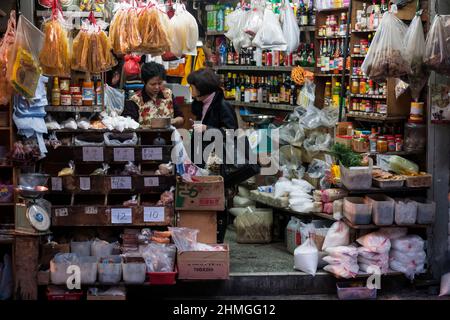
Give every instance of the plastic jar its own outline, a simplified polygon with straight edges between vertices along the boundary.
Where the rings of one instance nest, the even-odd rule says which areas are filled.
[[[94,104],[95,96],[94,87],[94,83],[91,81],[85,81],[84,83],[83,81],[82,96],[82,104],[85,106],[91,106]]]
[[[408,152],[422,152],[425,150],[426,142],[426,125],[424,124],[414,123],[410,121],[405,125],[404,150]]]
[[[353,54],[357,55],[361,54],[361,48],[359,44],[355,44],[353,48]]]
[[[388,145],[386,137],[382,136],[379,136],[377,142],[377,152],[380,153],[386,153],[388,150]]]
[[[394,136],[387,136],[388,147],[388,151],[391,152],[395,152],[396,150],[396,145]]]
[[[367,85],[365,77],[364,79],[363,77],[360,81],[359,90],[359,92],[361,95],[365,95],[367,92]]]
[[[81,87],[77,85],[71,85],[70,88],[70,94],[73,95],[77,94],[81,94]]]
[[[359,94],[360,85],[359,84],[359,80],[358,78],[354,78],[352,79],[352,83],[351,90],[352,94]]]

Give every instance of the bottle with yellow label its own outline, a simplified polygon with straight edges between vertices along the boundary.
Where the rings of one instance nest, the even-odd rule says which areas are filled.
[[[61,102],[61,94],[58,77],[54,77],[53,86],[51,96],[52,105],[55,106],[60,106]]]

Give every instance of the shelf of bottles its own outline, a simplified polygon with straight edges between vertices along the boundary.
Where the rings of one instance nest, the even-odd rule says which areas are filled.
[[[406,120],[407,116],[388,116],[387,114],[375,113],[369,114],[362,112],[349,111],[346,115],[347,118],[352,118],[358,121],[379,122],[384,122],[389,121],[391,122],[402,121]]]
[[[291,72],[294,67],[292,66],[277,66],[279,67],[271,66],[252,66],[230,65],[223,65],[221,66],[216,66],[212,68],[216,70],[217,71],[245,71],[266,72]],[[310,71],[314,71],[314,67],[305,67],[303,66],[304,69]]]

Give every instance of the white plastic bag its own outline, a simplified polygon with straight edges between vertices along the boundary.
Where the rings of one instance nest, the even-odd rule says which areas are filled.
[[[295,249],[294,253],[295,269],[300,270],[308,274],[315,276],[317,269],[319,254],[318,250],[313,240],[310,237],[307,241]]]
[[[323,258],[324,261],[331,265],[349,265],[356,264],[357,262],[356,258],[353,258],[349,256],[343,255],[336,256],[334,255],[330,255]]]
[[[299,189],[307,193],[311,193],[315,188],[310,183],[305,180],[301,179],[292,179],[292,183],[294,186],[294,190],[299,190]],[[296,191],[291,191],[294,192]]]
[[[257,47],[262,49],[271,50],[286,51],[287,47],[287,43],[284,37],[282,29],[278,18],[275,14],[270,7],[265,9],[264,16],[264,22],[262,28],[258,32],[253,40],[253,44]]]
[[[299,45],[300,39],[300,30],[292,8],[288,0],[284,0],[284,9],[282,9],[282,14],[283,26],[282,26],[284,38],[285,38],[287,43],[287,47],[286,51],[289,53],[296,51]]]
[[[339,277],[347,279],[352,278],[353,278],[358,274],[359,268],[358,264],[346,265],[341,264],[339,265],[328,265],[324,267],[324,270],[334,274]]]
[[[255,0],[257,1],[252,1],[252,6],[251,10],[247,13],[246,18],[246,22],[244,28],[244,32],[250,36],[253,39],[257,33],[261,28],[263,26],[264,10],[264,2]]]
[[[347,246],[350,242],[349,238],[350,230],[348,226],[343,222],[339,221],[337,221],[332,225],[325,238],[322,249],[327,251],[327,248],[343,246]]]
[[[407,26],[402,21],[395,16],[397,6],[393,5],[390,12],[385,12],[373,39],[372,43],[362,65],[363,72],[371,79],[378,82],[386,82],[386,78],[399,78],[403,76],[407,76],[411,71],[410,65],[408,64],[404,42],[404,36],[407,30]]]
[[[391,250],[390,254],[390,258],[394,259],[399,262],[405,265],[409,264],[414,263],[418,265],[420,264],[424,264],[426,261],[426,254],[424,250],[419,251],[415,252],[402,252],[398,250]]]
[[[448,44],[448,39],[449,33],[445,25],[446,23],[446,18],[449,16],[436,15],[434,19],[426,40],[424,58],[424,62],[430,69],[442,74],[450,75],[450,48]]]
[[[342,246],[330,247],[325,250],[330,256],[336,257],[347,256],[352,258],[355,259],[357,258],[359,253],[359,249],[352,245],[348,245],[350,246]]]
[[[413,263],[406,265],[394,259],[390,259],[390,263],[389,264],[390,268],[394,271],[397,271],[402,273],[411,280],[414,279],[415,274],[423,273],[425,269],[424,268],[424,264],[417,265]]]
[[[309,213],[313,211],[314,209],[314,203],[311,201],[306,201],[298,204],[296,204],[290,205],[290,207],[293,211],[301,213]]]
[[[385,236],[384,235],[377,232],[373,232],[371,233],[363,236],[357,239],[357,242],[366,248],[373,252],[380,253],[388,253],[391,247],[391,241]]]
[[[109,115],[111,111],[115,111],[117,115],[121,115],[123,111],[124,107],[125,97],[124,91],[110,87],[108,84],[105,84],[104,93],[104,104]]]
[[[290,191],[291,193],[292,187],[293,185],[291,181],[282,178],[277,182],[275,184],[275,190],[274,194],[275,198],[277,198],[289,195]]]
[[[225,36],[232,41],[236,52],[240,52],[242,48],[251,46],[251,40],[249,35],[244,32],[245,24],[246,26],[248,16],[248,12],[244,9],[239,6],[235,11],[228,15],[226,20],[229,29]]]
[[[197,56],[197,44],[199,37],[198,25],[194,17],[188,12],[183,4],[177,3],[175,6],[175,14],[170,21],[170,26],[171,24],[173,34],[171,50],[175,55],[180,56],[184,54]]]
[[[397,250],[404,252],[412,252],[410,251],[416,252],[424,249],[424,241],[420,236],[416,235],[409,235],[396,239],[391,240],[393,250],[394,249]]]
[[[450,272],[443,275],[442,275],[441,279],[440,288],[440,292],[439,296],[443,296],[450,295]]]

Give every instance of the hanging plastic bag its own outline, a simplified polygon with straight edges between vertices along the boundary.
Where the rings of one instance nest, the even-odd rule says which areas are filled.
[[[42,47],[44,38],[44,34],[22,15],[20,15],[17,28],[15,42],[8,60],[7,71],[7,77],[10,81],[13,88],[19,93],[25,97],[30,99],[34,97],[41,74],[42,71],[39,64],[39,53]]]
[[[173,34],[171,50],[175,55],[180,56],[184,54],[196,56],[197,54],[197,44],[199,37],[198,25],[194,17],[186,10],[185,6],[177,1],[177,3],[175,6],[175,14],[170,20],[170,24],[172,28],[172,32]]]
[[[126,76],[139,76],[141,71],[140,66],[141,57],[137,55],[133,54],[127,54],[126,56],[125,54],[124,72]]]
[[[170,50],[170,41],[166,30],[168,30],[163,22],[163,15],[167,15],[166,13],[161,11],[153,4],[149,3],[147,7],[143,8],[139,15],[139,29],[142,42],[138,50],[140,52],[155,55],[160,55],[165,52]]]
[[[105,84],[104,91],[104,102],[106,109],[108,113],[114,112],[118,115],[122,114],[124,108],[125,96],[124,92],[121,90],[110,87],[108,84]]]
[[[405,46],[403,40],[407,30],[407,26],[399,19],[395,15],[397,6],[393,5],[390,12],[384,13],[383,17],[374,37],[368,52],[362,65],[363,72],[371,79],[378,82],[386,82],[388,77],[399,78],[407,75],[411,73],[411,69],[408,60]]]
[[[7,79],[7,69],[9,56],[12,49],[13,49],[16,35],[16,12],[12,9],[8,23],[7,30],[4,36],[0,41],[0,105],[5,105],[9,103],[11,99],[12,92],[12,88],[10,84]]]
[[[265,5],[264,1],[260,1],[256,0],[252,2],[252,7],[250,11],[246,14],[246,23],[244,27],[244,32],[250,36],[253,39],[257,33],[261,28],[263,26],[264,10],[264,5]]]
[[[338,221],[331,226],[326,236],[323,244],[322,249],[325,250],[328,248],[341,246],[345,246],[349,245],[349,241],[350,230],[349,228],[344,222]]]
[[[122,55],[136,51],[140,46],[142,42],[141,36],[139,30],[139,19],[137,9],[125,3],[121,3],[119,8],[111,22],[109,35],[112,47],[115,53]]]
[[[278,18],[275,14],[270,7],[265,9],[264,16],[264,23],[262,27],[258,32],[255,37],[252,43],[257,47],[263,49],[269,50],[273,50],[286,51],[287,47],[287,43],[284,37],[282,29]]]
[[[313,81],[306,79],[304,85],[300,91],[298,95],[297,104],[302,107],[306,109],[308,109],[312,107],[314,107],[315,97],[315,89],[316,87]]]
[[[317,269],[319,255],[318,250],[314,242],[311,237],[306,240],[307,241],[295,249],[294,253],[295,269],[300,270],[308,274],[315,276]]]
[[[287,47],[286,51],[289,53],[295,52],[299,46],[300,38],[300,31],[297,20],[294,15],[293,9],[288,0],[284,0],[284,5],[282,13],[283,26],[282,26],[284,38],[285,38],[287,43]]]
[[[300,126],[298,122],[291,122],[287,124],[280,127],[279,134],[280,142],[283,142],[292,145],[292,146],[301,147],[303,143],[305,136],[304,132],[303,127]]]
[[[420,93],[428,80],[429,74],[423,62],[425,51],[425,40],[423,27],[421,17],[421,12],[418,12],[411,23],[406,34],[405,39],[406,52],[408,53],[409,63],[411,68],[411,72],[408,76],[408,82],[412,97],[417,100],[419,99]]]
[[[71,61],[70,42],[69,38],[70,34],[70,30],[72,27],[70,23],[64,19],[61,9],[56,6],[57,1],[55,0],[52,9],[52,15],[50,19],[44,23],[44,27],[43,28],[45,37],[43,46],[39,56],[41,66],[45,75],[70,77],[71,73]]]
[[[437,72],[438,73],[446,75],[450,75],[450,48],[448,44],[449,33],[446,28],[446,16],[436,15],[434,19],[426,40],[424,58],[424,62],[428,68]]]

